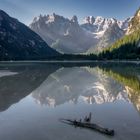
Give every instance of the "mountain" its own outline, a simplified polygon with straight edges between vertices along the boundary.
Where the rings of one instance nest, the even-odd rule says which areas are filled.
[[[104,18],[100,16],[97,16],[96,18],[92,16],[88,16],[84,18],[83,23],[82,25],[81,23],[81,27],[88,31],[94,33],[92,34],[97,34],[97,36],[100,35],[102,36],[104,32],[108,29],[109,29],[115,22],[118,27],[119,25],[119,28],[125,31],[127,30],[129,23],[131,19],[132,18],[127,18],[126,20],[122,21],[120,21],[114,18]]]
[[[140,9],[139,9],[131,20],[129,24],[128,30],[126,31],[126,35],[122,38],[118,40],[110,47],[106,49],[101,53],[100,52],[100,56],[101,58],[114,59],[140,59]]]
[[[35,17],[33,21],[30,25],[30,28],[38,34],[53,48],[60,52],[67,53],[86,53],[86,52],[90,53],[97,50],[97,45],[99,48],[103,48],[102,43],[100,43],[101,39],[102,41],[105,35],[107,37],[106,41],[105,41],[107,45],[103,47],[105,47],[109,45],[115,41],[123,36],[126,30],[128,24],[128,20],[122,21],[116,21],[118,20],[112,18],[108,19],[106,19],[102,17],[98,17],[94,18],[93,16],[89,16],[84,19],[84,23],[80,25],[76,16],[73,16],[72,19],[64,18],[63,16],[59,16],[59,15],[54,14],[52,15],[41,15],[37,17]],[[108,37],[112,36],[112,33],[114,38],[110,40]],[[106,30],[110,30],[108,29],[112,30],[111,35],[109,34],[110,32]],[[117,26],[116,28],[113,26]],[[109,35],[107,35],[107,31]],[[89,51],[89,50],[93,50],[93,51]],[[117,34],[117,35],[114,34],[118,33]],[[123,29],[123,34],[122,32]]]
[[[85,17],[83,21],[83,24],[80,26],[82,27],[90,32],[94,33],[92,34],[97,34],[102,32],[103,34],[106,30],[107,29],[111,26],[109,25],[111,25],[115,22],[118,21],[112,18],[110,19],[106,19],[100,16],[96,17],[96,18],[92,16],[87,16],[89,17]]]
[[[6,13],[4,11],[0,10],[0,60],[20,60],[39,59],[44,59],[51,56],[55,56],[59,54],[59,53],[54,50],[47,45],[46,42],[43,41],[39,35],[38,35],[29,28],[23,24],[21,23],[16,19],[11,17]]]
[[[129,24],[133,17],[130,17],[128,18],[123,21],[119,21],[117,22],[120,28],[126,32],[128,28]]]
[[[37,33],[53,48],[54,48],[60,52],[67,53],[81,53],[86,52],[86,50],[92,46],[92,44],[96,43],[96,39],[94,39],[92,34],[89,33],[82,29],[78,23],[78,20],[76,16],[73,16],[72,19],[69,19],[65,18],[62,16],[56,15],[55,13],[52,15],[43,15],[45,16],[40,15],[39,17],[35,17],[33,21],[30,25],[30,28]]]
[[[105,48],[106,48],[112,44],[117,40],[124,36],[125,32],[125,31],[121,29],[117,23],[118,22],[116,22],[112,23],[104,32],[103,30],[104,34],[103,33],[102,37],[100,37],[100,40],[97,45],[96,50],[93,50],[93,48],[90,48],[88,51],[89,53],[95,51],[100,52]]]
[[[140,7],[136,12],[129,25],[128,29],[126,33],[128,35],[135,32],[135,31],[140,30]]]
[[[99,52],[103,50],[105,48],[106,48],[112,44],[117,40],[123,37],[124,36],[126,31],[128,27],[128,23],[129,23],[131,18],[129,18],[123,21],[119,21],[113,18],[107,19],[108,18],[98,17],[94,18],[93,16],[89,16],[84,19],[84,24],[81,25],[81,27],[85,29],[86,30],[87,30],[96,36],[97,39],[98,37],[99,42],[97,43],[95,48],[91,48],[87,51],[88,53],[95,52]]]

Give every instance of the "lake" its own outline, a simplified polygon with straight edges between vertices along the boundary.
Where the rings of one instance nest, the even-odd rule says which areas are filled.
[[[88,62],[84,63],[80,62],[70,63],[66,62],[62,63],[32,62],[6,62],[0,63],[0,140],[85,140],[89,140],[93,139],[98,140],[138,140],[140,137],[140,65],[132,63],[108,63]],[[82,119],[91,112],[92,114],[92,122],[103,126],[115,130],[115,136],[112,137],[101,134],[95,131],[81,128],[77,128],[60,122],[60,118],[73,119]]]

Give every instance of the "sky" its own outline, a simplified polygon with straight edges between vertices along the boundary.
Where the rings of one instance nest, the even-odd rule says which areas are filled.
[[[70,18],[74,15],[77,15],[78,19],[81,24],[82,20],[85,16],[89,16],[91,15],[95,17],[97,16],[101,16],[107,18],[111,18],[109,17],[115,18],[119,20],[123,20],[129,17],[133,16],[136,11],[140,6],[140,0],[0,0],[0,9],[4,10],[6,12],[11,16],[16,18],[27,25],[29,25],[32,21],[35,16],[39,16],[41,14],[50,14],[55,13],[61,15],[65,17]]]

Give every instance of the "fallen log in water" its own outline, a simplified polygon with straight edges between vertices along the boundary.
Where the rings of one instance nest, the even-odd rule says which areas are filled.
[[[92,123],[83,122],[75,120],[64,119],[60,119],[61,122],[76,126],[77,127],[81,127],[90,129],[95,130],[99,132],[107,135],[114,136],[114,130],[110,130],[107,128],[105,128],[96,124]]]

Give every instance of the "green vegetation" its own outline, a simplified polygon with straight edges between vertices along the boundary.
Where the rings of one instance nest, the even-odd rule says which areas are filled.
[[[140,80],[139,75],[140,71],[140,67],[135,65],[128,66],[128,65],[126,66],[124,65],[122,70],[122,63],[120,66],[116,64],[117,65],[111,66],[104,65],[98,67],[103,71],[103,73],[111,77],[115,80],[119,82],[120,83],[122,83],[127,91],[128,95],[128,96],[131,101],[136,107],[139,112],[140,110]]]
[[[87,55],[81,54],[64,54],[59,56],[57,57],[58,56],[54,57],[47,58],[50,60],[52,59],[53,60],[68,60],[70,61],[74,60],[72,61],[77,60],[97,60],[98,58],[98,56],[94,54]]]
[[[140,80],[138,79],[139,78],[133,75],[127,75],[126,77],[126,74],[118,73],[111,70],[106,70],[108,69],[105,70],[104,68],[104,72],[108,75],[112,77],[114,79],[123,84],[123,85],[128,87],[132,89],[135,93],[136,94],[140,94]]]
[[[114,43],[113,45],[108,48],[104,50],[99,55],[99,59],[140,59],[140,9],[138,9],[136,13],[132,19],[129,25],[129,28],[127,32],[129,34],[125,36]]]
[[[121,39],[117,41],[110,47],[106,49],[102,52],[99,54],[99,58],[102,59],[140,59],[140,30],[137,31],[129,35],[127,35]]]
[[[131,27],[130,30],[130,32],[136,31],[140,29],[140,19],[139,21],[140,17],[140,14],[139,16],[140,12],[140,7],[136,12],[136,13],[132,19],[129,26]]]

